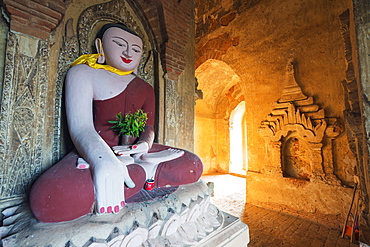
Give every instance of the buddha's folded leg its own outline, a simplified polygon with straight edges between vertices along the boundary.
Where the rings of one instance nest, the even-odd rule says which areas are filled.
[[[164,162],[159,164],[155,176],[155,187],[165,187],[174,186],[192,183],[196,182],[202,174],[203,170],[203,165],[199,157],[193,153],[184,150],[184,155],[176,159]],[[171,147],[166,146],[154,143],[150,151],[151,152],[156,152],[171,148]]]
[[[88,214],[92,212],[95,200],[94,193],[94,188],[93,181],[90,169],[76,169],[77,160],[80,156],[75,152],[71,152],[41,175],[34,184],[31,190],[30,197],[30,206],[35,218],[42,222],[59,222],[72,220]],[[128,165],[128,171],[136,186],[132,189],[125,187],[125,197],[128,198],[139,191],[143,187],[145,180],[145,172],[139,165]]]

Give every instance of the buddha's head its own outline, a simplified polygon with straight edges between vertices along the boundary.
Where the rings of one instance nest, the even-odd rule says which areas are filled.
[[[135,32],[131,30],[125,25],[121,23],[110,23],[103,26],[99,32],[95,41],[95,43],[98,53],[102,53],[104,55],[99,57],[98,63],[105,63],[120,70],[125,71],[130,71],[135,69],[139,64],[143,50],[143,44],[142,40]]]

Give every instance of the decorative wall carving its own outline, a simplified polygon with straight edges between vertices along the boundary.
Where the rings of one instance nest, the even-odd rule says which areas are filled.
[[[326,121],[322,118],[311,120],[311,117],[305,115],[305,113],[301,113],[299,108],[295,106],[294,102],[289,102],[285,103],[277,103],[275,108],[269,116],[268,119],[262,122],[260,131],[263,136],[269,136],[271,139],[271,141],[279,141],[282,136],[286,137],[292,132],[299,132],[301,137],[308,142],[313,142],[320,143],[322,140],[327,126]],[[315,108],[319,106],[313,104],[313,98],[311,97],[307,99],[306,103],[309,103],[305,106],[312,106],[309,108]],[[319,111],[308,113],[312,116],[314,114],[318,117],[323,114],[323,108]]]
[[[269,115],[266,120],[262,121],[261,125],[259,129],[260,134],[268,140],[268,148],[273,159],[272,164],[278,164],[278,166],[273,168],[271,172],[281,174],[286,177],[290,177],[307,180],[314,179],[324,180],[328,182],[337,183],[339,182],[333,173],[332,147],[331,142],[342,132],[342,128],[337,118],[329,118],[325,116],[325,111],[315,104],[313,97],[309,97],[304,94],[295,79],[295,73],[294,62],[290,61],[287,67],[287,81],[280,99],[275,103],[275,107]],[[325,145],[330,152],[326,152],[327,157],[324,159],[323,148],[324,143],[329,143]],[[328,163],[323,161],[329,159]]]
[[[96,5],[89,7],[82,12],[78,20],[76,33],[73,29],[73,19],[69,19],[66,23],[65,28],[65,34],[59,58],[58,69],[58,75],[56,83],[55,108],[54,115],[54,129],[53,152],[53,158],[54,162],[60,159],[66,151],[62,145],[60,137],[64,128],[62,120],[62,95],[64,80],[65,76],[70,65],[78,56],[82,54],[95,53],[94,43],[96,32],[105,24],[109,22],[120,22],[124,23],[130,28],[139,34],[143,40],[144,45],[143,54],[140,65],[138,69],[137,75],[149,83],[153,86],[155,85],[154,70],[153,45],[143,24],[140,20],[132,6],[126,1],[113,0],[109,2]]]
[[[2,166],[0,170],[0,200],[10,199],[24,196],[29,185],[32,181],[43,169],[43,162],[42,161],[44,140],[46,135],[46,128],[45,124],[46,120],[47,85],[47,63],[49,50],[48,43],[44,41],[34,39],[28,40],[24,36],[10,32],[8,36],[6,55],[2,100],[1,104],[0,121],[0,163]],[[28,50],[21,50],[20,46],[24,42],[28,42]]]
[[[73,19],[69,19],[66,23],[65,29],[66,33],[63,38],[62,49],[61,49],[58,61],[58,69],[55,87],[54,109],[53,140],[52,148],[53,156],[53,163],[57,162],[61,157],[65,154],[66,150],[64,150],[62,137],[66,137],[66,124],[67,123],[63,122],[62,113],[63,104],[62,100],[64,79],[69,68],[71,63],[77,58],[79,53],[79,49],[78,40],[73,30]]]

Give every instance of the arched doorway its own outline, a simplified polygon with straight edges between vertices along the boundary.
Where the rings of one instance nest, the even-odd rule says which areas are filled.
[[[198,81],[198,89],[202,91],[203,98],[196,100],[195,113],[195,140],[194,151],[202,159],[204,166],[204,174],[219,173],[229,173],[230,157],[230,140],[229,123],[230,115],[235,107],[239,105],[240,102],[244,101],[244,95],[240,86],[240,78],[231,67],[224,62],[219,60],[209,59],[198,67],[195,74]],[[243,144],[243,149],[247,146]]]
[[[247,147],[246,143],[247,139],[245,127],[245,101],[242,101],[237,105],[231,113],[229,121],[230,125],[229,129],[230,137],[230,158],[229,173],[231,173],[246,176],[247,158]]]

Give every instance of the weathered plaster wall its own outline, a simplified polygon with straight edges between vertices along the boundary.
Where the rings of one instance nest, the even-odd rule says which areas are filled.
[[[359,111],[361,117],[362,123],[358,128],[360,129],[358,136],[358,140],[360,141],[361,155],[359,159],[360,165],[361,180],[364,202],[364,210],[362,211],[365,221],[361,224],[366,225],[367,230],[366,233],[361,235],[361,241],[368,243],[370,242],[370,201],[369,197],[370,193],[370,179],[369,160],[370,146],[369,142],[370,124],[369,115],[370,117],[370,106],[369,102],[370,94],[369,79],[370,71],[370,61],[368,55],[370,51],[370,40],[368,34],[370,19],[370,3],[366,1],[355,0],[353,1],[354,13],[354,18],[355,20],[351,27],[356,30],[356,38],[352,38],[352,42],[358,45],[353,48],[354,58],[358,57],[359,64],[355,63],[355,67],[358,68],[356,76],[359,87],[357,96],[360,100],[359,104],[361,111]]]
[[[292,58],[296,63],[296,80],[305,95],[313,97],[315,103],[324,109],[326,119],[339,118],[338,124],[344,130],[346,103],[345,92],[341,82],[346,79],[345,45],[341,32],[340,15],[350,8],[350,2],[345,0],[303,1],[290,0],[230,1],[214,1],[197,1],[196,29],[196,65],[198,69],[209,59],[221,60],[229,66],[240,79],[239,87],[246,103],[246,122],[248,142],[248,171],[247,200],[252,203],[272,207],[284,205],[293,209],[328,214],[344,214],[350,202],[351,190],[339,184],[330,185],[326,182],[302,183],[295,184],[276,174],[276,157],[272,157],[266,141],[258,132],[262,121],[266,120],[281,96],[286,82],[286,64]],[[349,146],[347,134],[343,133],[333,140],[333,154],[328,149],[328,141],[323,141],[322,153],[323,159],[322,167],[332,166],[335,175],[343,185],[353,186],[354,167],[357,163],[356,156]],[[217,160],[225,160],[227,147],[224,142],[218,143],[222,148],[218,153],[205,153],[203,159],[208,160],[215,155]],[[223,122],[222,117],[228,116],[227,112],[231,107],[221,107],[217,107],[226,112],[219,112],[218,121]],[[202,89],[204,94],[213,87],[217,87],[217,77],[214,86],[206,88],[200,79],[198,88]],[[223,92],[220,97],[229,99],[218,101],[228,105],[234,101]],[[217,162],[216,169],[224,171],[223,162]],[[225,42],[216,42],[219,38]],[[204,121],[205,125],[210,121]]]
[[[173,13],[175,15],[168,19],[166,23],[168,30],[177,29],[174,33],[178,33],[177,37],[174,37],[176,44],[172,43],[168,45],[168,51],[181,48],[181,50],[175,51],[173,57],[166,59],[168,64],[172,64],[176,70],[168,69],[168,74],[165,76],[166,90],[164,102],[165,106],[164,129],[164,138],[163,143],[170,146],[179,147],[192,151],[194,150],[194,112],[195,82],[194,67],[195,59],[194,55],[195,51],[194,15],[193,10],[195,4],[191,1],[185,1],[180,9]],[[172,11],[176,8],[176,4],[171,4]],[[185,18],[187,22],[180,22],[181,18]],[[176,13],[180,14],[179,18],[176,17]]]

